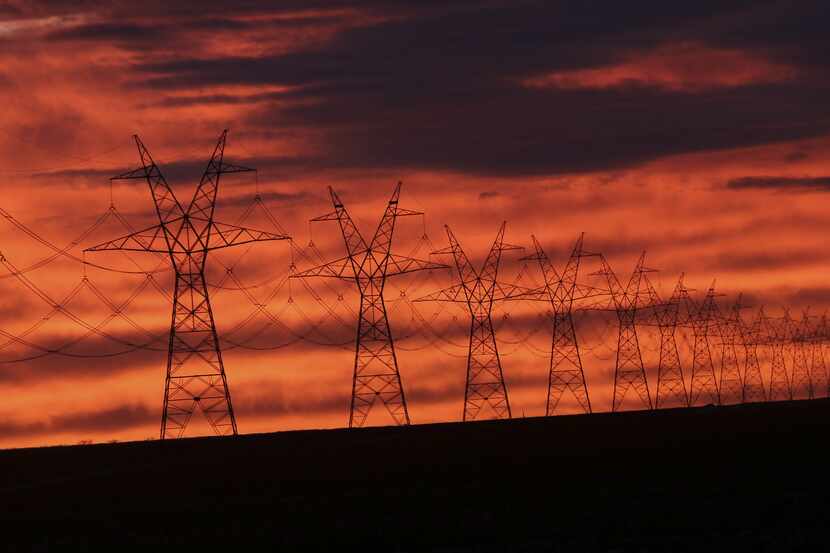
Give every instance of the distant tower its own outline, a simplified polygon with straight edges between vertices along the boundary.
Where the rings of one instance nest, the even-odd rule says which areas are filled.
[[[770,388],[768,397],[770,401],[783,400],[793,400],[791,383],[788,376],[784,352],[785,346],[788,341],[785,319],[780,319],[776,320],[765,317],[763,322],[768,339],[767,339],[771,352]]]
[[[739,403],[743,401],[743,393],[744,387],[741,376],[738,352],[738,347],[740,343],[741,329],[742,322],[740,312],[741,308],[741,299],[740,296],[729,312],[719,318],[718,323],[721,351],[721,369],[719,389],[721,404]]]
[[[471,317],[471,322],[464,405],[462,420],[475,420],[483,409],[489,406],[495,418],[511,418],[512,414],[496,341],[491,315],[494,302],[505,298],[502,285],[497,281],[498,272],[502,251],[523,249],[503,242],[506,223],[502,224],[481,270],[476,271],[449,227],[445,226],[450,243],[449,247],[432,253],[453,254],[461,283],[421,298],[415,301],[446,301],[467,303]]]
[[[761,309],[758,316],[752,323],[748,324],[739,319],[739,336],[744,348],[745,360],[745,368],[743,381],[742,402],[762,402],[768,400],[764,385],[758,353],[758,349],[762,331],[761,326],[763,318],[763,309]]]
[[[693,333],[693,358],[691,372],[690,395],[690,405],[697,405],[701,399],[712,404],[720,404],[720,398],[714,366],[711,354],[709,339],[716,329],[716,311],[714,283],[709,289],[701,304],[695,308],[694,303],[688,295],[684,294],[685,300],[690,304],[691,322]]]
[[[220,435],[237,434],[237,427],[205,277],[206,258],[209,251],[259,241],[284,240],[290,237],[235,226],[213,221],[220,175],[253,170],[223,162],[227,134],[227,129],[222,133],[191,201],[186,208],[182,206],[138,136],[134,136],[143,166],[113,178],[147,180],[160,224],[85,250],[90,251],[120,250],[167,253],[175,270],[175,282],[160,439],[181,437],[198,406],[215,433]]]
[[[421,270],[448,267],[442,264],[397,255],[390,253],[396,220],[400,216],[419,215],[423,213],[397,207],[402,183],[398,183],[371,242],[367,245],[337,194],[329,188],[335,211],[311,220],[316,221],[338,221],[347,251],[347,257],[292,275],[292,278],[321,277],[337,278],[355,282],[361,294],[357,331],[349,428],[363,426],[375,402],[380,401],[397,425],[410,424],[410,419],[383,295],[384,288],[387,277]]]
[[[809,319],[806,311],[799,322],[787,317],[786,324],[793,354],[791,385],[793,399],[813,399],[815,396],[809,363],[807,350],[809,338]]]
[[[646,280],[650,301],[655,307],[654,313],[660,335],[660,358],[658,368],[658,378],[655,408],[671,406],[680,406],[687,407],[689,403],[676,338],[676,331],[679,320],[679,312],[682,300],[681,295],[684,288],[683,281],[684,275],[681,274],[670,299],[666,302],[662,301],[648,278]]]
[[[815,397],[828,397],[828,386],[830,386],[823,348],[823,343],[827,335],[827,318],[824,314],[819,320],[816,326],[812,331],[809,342],[810,354],[810,369]]]
[[[601,268],[595,275],[605,275],[619,325],[618,344],[616,358],[612,411],[618,411],[628,391],[633,388],[644,406],[649,409],[653,408],[640,349],[636,326],[637,311],[642,305],[641,296],[645,294],[641,288],[644,281],[643,275],[652,270],[644,268],[644,252],[639,259],[626,287],[622,287],[617,277],[603,256],[600,256]]]
[[[553,416],[564,393],[569,391],[586,414],[592,411],[582,364],[572,312],[575,296],[580,299],[594,294],[590,291],[584,290],[577,282],[580,261],[583,256],[592,254],[584,254],[582,248],[584,235],[580,235],[576,242],[566,265],[560,276],[535,236],[531,236],[535,249],[535,253],[522,259],[538,261],[545,281],[542,299],[550,302],[552,310],[552,339],[547,400],[545,416]]]

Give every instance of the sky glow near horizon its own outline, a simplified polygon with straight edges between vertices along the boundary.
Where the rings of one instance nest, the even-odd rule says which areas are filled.
[[[153,223],[153,207],[145,182],[107,180],[138,164],[131,135],[138,132],[181,198],[189,198],[222,128],[230,128],[226,160],[258,169],[258,173],[222,177],[216,218],[233,224],[257,194],[310,259],[299,258],[284,242],[267,243],[214,254],[209,278],[220,283],[226,265],[288,328],[273,326],[239,290],[212,290],[219,331],[225,337],[225,363],[241,432],[344,426],[348,416],[356,294],[352,287],[317,281],[311,285],[338,316],[331,316],[299,282],[281,284],[293,261],[300,270],[311,266],[311,240],[329,261],[345,254],[338,228],[307,220],[331,210],[326,186],[337,189],[365,236],[372,234],[395,182],[404,181],[401,205],[427,214],[399,221],[394,250],[426,256],[431,248],[447,245],[443,224],[449,224],[476,265],[481,263],[502,220],[507,221],[507,241],[530,248],[534,233],[560,268],[580,231],[587,250],[604,253],[623,281],[644,249],[661,292],[669,295],[681,271],[700,295],[716,277],[724,309],[742,292],[754,310],[764,304],[771,315],[819,313],[830,307],[825,240],[830,142],[825,12],[820,1],[785,7],[775,2],[704,2],[681,6],[646,1],[637,7],[563,2],[453,2],[431,5],[390,2],[226,2],[114,3],[104,11],[91,3],[37,1],[0,3],[0,173],[5,191],[0,207],[53,243],[64,246],[106,213],[111,203],[136,229]],[[169,312],[170,271],[156,273],[161,292],[141,276],[86,269],[89,282],[118,304],[144,285],[126,312],[149,336],[119,317],[106,324],[107,332],[130,341],[150,341],[148,348],[112,357],[94,358],[51,355],[14,363],[39,351],[10,341],[0,349],[0,386],[6,399],[0,413],[0,447],[137,439],[158,435]],[[439,332],[424,333],[406,300],[453,283],[447,272],[391,279],[387,292],[412,422],[458,420],[461,414],[468,323],[464,309],[429,304],[421,309]],[[544,304],[498,305],[498,336],[515,416],[544,413],[550,334]],[[613,370],[614,321],[611,316],[585,315],[579,321],[591,397],[596,410],[609,409]],[[119,353],[125,346],[96,336],[58,312],[26,336],[34,343],[52,348],[83,337],[64,351],[81,355]],[[50,306],[3,273],[0,329],[18,337],[49,313]],[[63,298],[82,282],[84,270],[78,262],[60,259],[26,275],[55,299]],[[2,220],[0,250],[16,267],[26,267],[54,253]],[[112,312],[86,286],[66,305],[94,327]],[[164,262],[153,256],[94,253],[86,259],[125,270],[150,270]],[[538,269],[508,252],[500,275],[507,281],[540,282]],[[71,252],[126,234],[123,224],[111,216]],[[274,230],[262,211],[245,219],[249,226]],[[655,363],[653,337],[644,329],[646,364]]]

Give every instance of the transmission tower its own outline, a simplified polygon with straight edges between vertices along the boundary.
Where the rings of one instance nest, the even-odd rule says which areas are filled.
[[[208,251],[259,241],[284,240],[290,237],[217,222],[213,219],[220,175],[253,170],[226,163],[223,158],[227,134],[226,129],[221,135],[191,201],[186,208],[181,205],[138,135],[134,136],[142,166],[113,178],[147,180],[160,224],[90,248],[85,251],[124,250],[163,253],[169,256],[175,272],[172,319],[168,352],[163,410],[160,435],[161,439],[181,437],[198,406],[215,433],[220,435],[237,434],[237,426],[205,278],[205,267]]]
[[[785,320],[788,316],[784,319],[774,320],[765,316],[764,324],[768,338],[767,340],[771,351],[771,362],[769,398],[770,401],[782,400],[792,400],[792,389],[787,372],[784,350],[787,341]]]
[[[612,412],[618,411],[628,391],[633,388],[641,401],[649,410],[653,408],[640,349],[636,327],[637,310],[642,307],[641,297],[644,293],[641,289],[644,279],[644,273],[653,271],[644,267],[645,252],[639,259],[626,287],[622,287],[617,277],[603,256],[600,255],[601,269],[593,274],[605,276],[618,320],[619,330],[616,358]]]
[[[550,302],[552,310],[552,341],[549,374],[548,390],[545,416],[553,416],[564,393],[569,391],[586,414],[592,412],[575,329],[572,312],[575,299],[581,299],[598,295],[595,290],[587,288],[577,283],[578,273],[581,257],[596,255],[584,253],[582,249],[584,234],[578,238],[562,273],[558,273],[535,236],[531,235],[536,253],[522,259],[538,261],[545,281],[540,299]]]
[[[739,319],[738,324],[739,336],[744,348],[745,360],[745,367],[742,394],[742,402],[762,402],[768,400],[764,385],[758,353],[758,348],[762,333],[763,309],[761,309],[758,316],[752,323],[748,324]]]
[[[349,427],[362,427],[376,401],[380,400],[397,425],[410,424],[410,419],[383,295],[386,278],[393,276],[428,269],[447,268],[447,265],[391,254],[391,246],[397,217],[419,215],[423,213],[398,207],[401,185],[400,181],[395,188],[371,242],[367,244],[349,215],[343,203],[333,189],[328,187],[335,211],[316,218],[311,221],[338,221],[348,256],[293,275],[291,278],[328,277],[354,281],[360,291],[360,305],[357,328]]]
[[[827,319],[826,315],[822,315],[810,338],[810,369],[815,397],[827,397],[830,384],[823,348],[823,343],[827,335]]]
[[[446,248],[433,252],[433,254],[452,254],[459,274],[460,283],[414,301],[432,301],[463,302],[467,304],[471,316],[471,320],[463,415],[462,421],[475,420],[483,409],[488,406],[496,418],[511,418],[512,414],[500,359],[491,316],[493,304],[497,301],[517,297],[528,291],[514,285],[502,284],[497,280],[502,251],[524,249],[520,247],[508,244],[503,241],[506,223],[503,222],[481,270],[476,271],[449,227],[445,225],[450,245]]]
[[[709,338],[716,329],[716,317],[717,309],[715,301],[714,283],[709,289],[701,304],[696,307],[688,292],[684,292],[684,299],[687,303],[690,315],[693,334],[693,356],[691,372],[690,393],[690,406],[696,405],[702,397],[709,403],[720,404],[720,398],[714,366],[711,354]]]
[[[787,316],[786,323],[793,353],[793,360],[791,380],[792,399],[802,399],[806,398],[813,399],[815,396],[807,354],[807,344],[809,340],[809,320],[806,311],[799,322]]]
[[[744,387],[741,376],[739,363],[738,348],[740,341],[740,330],[742,322],[740,311],[742,308],[740,295],[728,314],[719,318],[719,328],[721,352],[721,369],[719,389],[721,404],[739,403],[743,401],[743,393]]]
[[[646,281],[650,302],[657,306],[654,312],[660,335],[660,358],[658,368],[658,380],[655,401],[655,408],[665,407],[669,405],[687,407],[689,403],[676,338],[676,330],[678,326],[684,275],[681,274],[670,299],[666,302],[662,301],[650,280],[646,276]]]

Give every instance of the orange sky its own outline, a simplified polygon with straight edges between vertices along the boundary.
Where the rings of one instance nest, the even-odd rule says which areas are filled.
[[[54,244],[65,246],[110,208],[109,176],[137,166],[132,134],[139,133],[181,197],[188,197],[223,127],[230,129],[226,159],[260,169],[257,175],[229,176],[221,185],[217,218],[233,224],[260,190],[266,205],[305,252],[311,239],[329,260],[344,254],[337,226],[306,221],[331,209],[325,186],[334,185],[366,235],[372,233],[396,180],[404,180],[401,206],[426,211],[426,217],[401,220],[395,239],[397,253],[429,253],[420,239],[424,229],[436,248],[447,244],[442,224],[449,223],[475,263],[481,263],[501,221],[507,220],[507,241],[529,247],[533,232],[560,266],[578,232],[586,232],[586,250],[604,252],[623,280],[643,249],[662,292],[669,294],[680,271],[700,292],[716,277],[724,306],[742,290],[751,305],[779,315],[785,306],[820,313],[828,307],[824,239],[830,135],[825,59],[815,55],[826,43],[818,5],[795,8],[716,2],[684,7],[614,8],[595,14],[579,3],[491,3],[484,9],[453,1],[440,9],[361,1],[346,10],[334,2],[286,3],[279,10],[258,2],[236,3],[233,12],[222,2],[149,3],[139,11],[124,1],[107,9],[43,1],[0,5],[0,172],[5,188],[1,207]],[[150,336],[119,316],[102,327],[110,335],[148,347],[112,357],[72,357],[121,353],[129,347],[93,334],[57,312],[26,337],[46,348],[79,340],[59,354],[21,362],[39,352],[27,346],[7,342],[0,352],[0,447],[155,437],[160,415],[169,304],[144,276],[89,269],[89,281],[117,303],[145,284],[125,313]],[[347,422],[356,293],[335,283],[310,283],[341,319],[335,319],[298,283],[282,284],[292,259],[288,245],[276,242],[215,254],[211,280],[219,283],[222,264],[236,264],[235,273],[286,327],[272,326],[239,290],[211,290],[241,432],[342,426]],[[438,337],[423,330],[401,295],[422,295],[452,283],[450,273],[395,278],[386,291],[413,422],[456,420],[461,415],[468,322],[464,310],[430,305],[418,309],[433,315]],[[544,304],[504,304],[497,308],[499,346],[515,415],[540,415],[544,409],[549,331]],[[591,397],[597,411],[609,409],[613,370],[613,318],[586,318],[580,323]],[[49,313],[51,307],[9,276],[3,277],[0,330],[19,336]],[[154,223],[147,184],[129,180],[112,185],[113,204],[134,228]],[[62,258],[26,275],[58,302],[82,281],[82,264]],[[2,254],[17,267],[26,267],[53,253],[5,221],[0,226]],[[86,286],[66,306],[93,327],[112,313]],[[151,255],[94,254],[94,262],[130,270],[167,266]],[[74,252],[127,232],[113,216],[70,250]],[[518,253],[506,253],[502,277],[511,282],[524,269]],[[255,211],[245,224],[273,231],[267,218]],[[169,271],[155,274],[163,291],[171,288]],[[541,279],[537,267],[529,266],[525,279]],[[654,346],[646,338],[644,352],[648,364]],[[295,258],[299,270],[311,262]]]

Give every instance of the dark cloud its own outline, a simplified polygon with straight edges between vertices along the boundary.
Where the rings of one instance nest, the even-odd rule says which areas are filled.
[[[822,87],[798,82],[746,86],[691,92],[623,87],[603,90],[529,89],[518,84],[523,77],[557,70],[595,67],[615,62],[626,53],[639,52],[673,39],[676,28],[702,37],[712,11],[727,22],[736,19],[734,11],[747,3],[671,6],[650,2],[638,8],[605,6],[599,18],[595,6],[565,3],[492,5],[474,12],[462,10],[414,15],[344,30],[332,40],[309,50],[255,58],[187,59],[139,64],[138,70],[148,73],[151,88],[187,90],[222,85],[277,85],[293,87],[275,105],[256,108],[247,123],[257,126],[310,127],[321,131],[317,147],[328,164],[365,168],[386,167],[447,169],[490,174],[552,174],[626,167],[671,154],[723,149],[810,137],[830,132],[830,111]]]
[[[277,386],[277,382],[268,387],[267,394],[263,395],[261,391],[264,386],[259,386],[259,393],[255,393],[251,390],[242,389],[234,396],[238,398],[234,403],[235,408],[241,417],[247,416],[254,417],[294,414],[315,414],[339,412],[348,413],[350,399],[347,394],[330,394],[326,395],[312,394],[298,394],[289,396]]]
[[[32,386],[47,380],[78,379],[102,379],[155,364],[161,367],[166,351],[166,344],[163,333],[160,338],[150,345],[155,351],[116,344],[108,338],[96,336],[86,338],[65,350],[70,355],[60,355],[52,354],[41,356],[42,350],[26,347],[6,348],[0,361],[3,369],[0,373],[0,382],[24,386]],[[29,338],[29,340],[46,349],[56,349],[84,335],[84,330],[78,329],[75,334]],[[128,335],[120,338],[137,342],[142,338]],[[109,352],[115,353],[126,352],[122,355],[105,356]],[[150,341],[145,336],[144,342]],[[15,360],[24,360],[19,362],[11,362]]]
[[[337,168],[333,165],[326,165],[328,160],[311,155],[283,156],[266,156],[248,157],[229,147],[225,154],[225,162],[254,169],[258,172],[260,181],[277,181]],[[139,164],[136,154],[126,152],[121,157],[124,163],[106,168],[96,167],[83,167],[36,172],[30,176],[49,186],[69,185],[88,187],[109,187],[111,178],[136,168]],[[186,159],[163,160],[164,151],[154,150],[151,144],[146,144],[164,177],[171,186],[180,202],[187,203],[206,168],[211,151],[205,147],[205,156]],[[223,175],[218,198],[219,205],[234,205],[242,200],[241,196],[234,199],[224,197],[235,188],[253,186],[257,177],[254,172]],[[264,200],[279,204],[294,203],[317,196],[308,191],[294,193],[267,191],[261,194]],[[146,187],[148,183],[143,179],[113,180],[113,186]],[[148,202],[148,210],[153,207]],[[248,196],[249,203],[253,196]]]
[[[22,13],[19,8],[15,7],[14,5],[6,4],[2,4],[0,7],[0,17],[7,18],[12,18],[18,16]]]
[[[814,287],[797,288],[787,287],[777,288],[760,292],[755,292],[747,296],[749,298],[748,305],[756,307],[766,306],[771,307],[770,313],[774,313],[776,308],[780,309],[785,306],[794,310],[793,314],[809,307],[813,307],[813,314],[820,314],[825,311],[830,295],[830,287]]]
[[[726,183],[727,188],[739,190],[744,189],[764,189],[786,191],[803,191],[807,190],[820,191],[830,191],[830,176],[810,177],[759,176],[748,176],[731,180]]]
[[[169,31],[164,27],[150,24],[144,25],[125,23],[111,23],[107,22],[71,27],[58,30],[47,35],[45,39],[54,41],[77,40],[114,41],[142,41],[151,43],[171,37]]]
[[[285,97],[285,92],[269,92],[263,93],[243,95],[221,94],[213,94],[190,96],[168,96],[157,102],[151,105],[165,107],[178,107],[201,106],[207,106],[215,104],[254,104],[260,102],[276,100]]]
[[[150,424],[157,421],[160,414],[144,405],[132,404],[92,411],[72,413],[51,417],[46,422],[16,422],[6,420],[0,424],[0,434],[11,437],[32,436],[61,433],[117,432],[129,428]]]
[[[784,270],[813,265],[823,265],[827,263],[827,257],[813,249],[788,249],[775,251],[739,251],[721,254],[713,258],[699,260],[702,268],[713,271],[728,270],[745,272],[762,270],[767,271]]]
[[[313,198],[315,201],[319,201],[318,197],[306,191],[302,191],[294,193],[290,192],[271,191],[259,193],[259,196],[265,204],[270,204],[277,208],[294,205],[302,202],[306,202]],[[241,195],[229,196],[222,197],[217,199],[217,208],[240,207],[246,207],[250,205],[253,198],[251,194],[245,194]]]

